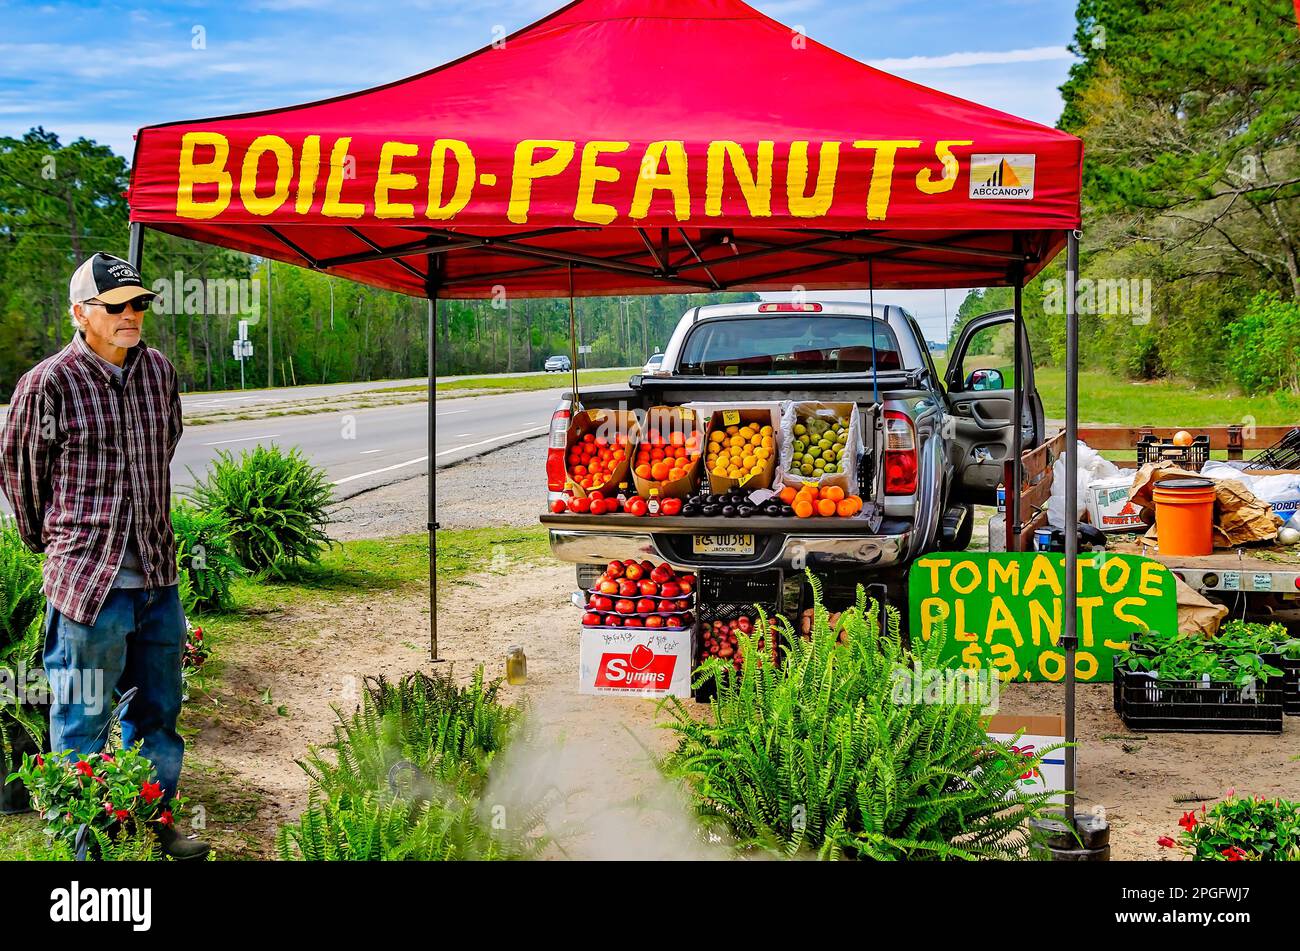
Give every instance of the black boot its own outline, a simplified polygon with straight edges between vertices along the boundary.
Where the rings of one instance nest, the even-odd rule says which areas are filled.
[[[211,847],[208,843],[195,839],[190,839],[179,834],[173,826],[156,824],[151,827],[157,839],[163,854],[179,861],[201,859],[209,853]]]

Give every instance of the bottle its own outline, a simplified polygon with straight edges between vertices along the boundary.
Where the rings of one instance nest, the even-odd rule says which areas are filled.
[[[999,482],[996,491],[996,504],[998,512],[1003,513],[1006,511],[1006,489],[1003,483]]]
[[[651,488],[649,498],[647,501],[647,514],[651,516],[659,516],[661,513],[661,501],[659,497],[657,488]]]
[[[514,645],[509,648],[506,658],[506,678],[508,683],[512,685],[522,685],[527,683],[527,662],[525,653],[521,645]]]
[[[619,483],[618,491],[616,497],[618,505],[618,511],[625,511],[627,501],[629,497],[628,490],[628,483],[626,481]]]

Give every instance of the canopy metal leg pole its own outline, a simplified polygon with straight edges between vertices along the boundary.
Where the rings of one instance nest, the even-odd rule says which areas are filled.
[[[569,322],[571,349],[572,408],[571,412],[575,415],[582,410],[579,396],[578,369],[578,348],[576,332],[576,325],[574,293],[573,264],[571,260],[568,265],[569,301]]]
[[[1078,469],[1078,319],[1076,293],[1078,270],[1079,232],[1071,230],[1067,235],[1066,290],[1066,391],[1065,470],[1068,475],[1065,488],[1065,523],[1064,633],[1062,640],[1065,656],[1065,739],[1068,745],[1065,751],[1066,820],[1073,829],[1075,814],[1076,765],[1075,742],[1075,704],[1076,700],[1075,655],[1077,644],[1077,593],[1078,559],[1077,480],[1074,476]]]
[[[427,421],[428,435],[428,459],[427,522],[429,546],[430,661],[434,663],[440,662],[438,650],[436,573],[436,525],[435,465],[435,341],[437,309],[436,298],[430,297],[428,303],[427,357],[428,383]]]
[[[142,265],[143,247],[143,225],[138,222],[132,222],[129,227],[128,256],[128,262],[139,271]]]
[[[1023,345],[1022,287],[1018,279],[1014,291],[1014,316],[1013,321],[1014,343],[1014,366],[1012,452],[1012,484],[1005,487],[1007,507],[1006,516],[1009,520],[1015,537],[1019,543],[1022,528],[1021,493],[1023,482],[1022,463],[1023,441],[1024,383],[1026,375],[1022,367],[1025,349]]]

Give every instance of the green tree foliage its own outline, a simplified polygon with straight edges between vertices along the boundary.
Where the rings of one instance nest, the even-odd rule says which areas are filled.
[[[1283,301],[1276,291],[1257,294],[1239,320],[1232,324],[1230,330],[1232,347],[1228,350],[1230,367],[1237,382],[1248,394],[1283,386],[1295,393],[1300,393],[1300,301]]]

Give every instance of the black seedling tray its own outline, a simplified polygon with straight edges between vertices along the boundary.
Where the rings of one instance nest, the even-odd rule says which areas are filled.
[[[1277,677],[1256,685],[1254,699],[1243,699],[1241,689],[1228,682],[1179,681],[1158,681],[1147,673],[1115,668],[1113,672],[1114,703],[1121,720],[1130,729],[1138,733],[1153,732],[1262,734],[1281,734],[1283,727],[1283,678]]]
[[[1205,435],[1195,436],[1191,446],[1177,446],[1171,441],[1162,440],[1153,434],[1140,437],[1137,446],[1137,459],[1139,466],[1162,461],[1172,461],[1184,469],[1199,472],[1208,461],[1210,452],[1209,437]]]

